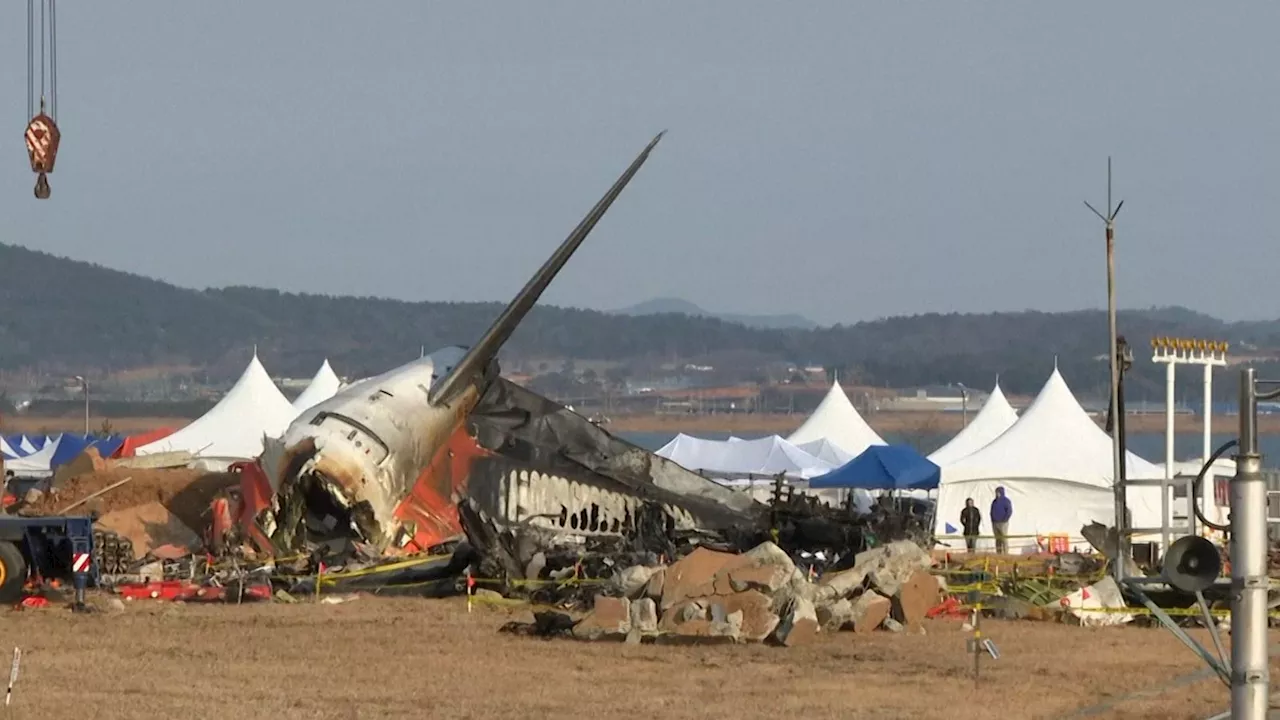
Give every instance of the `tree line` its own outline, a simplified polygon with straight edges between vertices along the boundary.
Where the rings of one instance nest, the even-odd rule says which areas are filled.
[[[501,303],[408,302],[366,297],[338,297],[245,287],[195,290],[10,245],[0,247],[0,370],[79,373],[89,369],[107,371],[170,364],[202,365],[212,377],[231,377],[241,371],[253,346],[273,374],[309,376],[326,356],[342,374],[357,377],[379,372],[417,357],[420,349],[469,344],[478,338],[502,309]],[[635,316],[539,305],[511,338],[504,355],[519,358],[576,358],[581,360],[691,362],[735,352],[771,361],[823,366],[839,372],[843,382],[892,387],[957,383],[987,390],[998,376],[1007,392],[1035,393],[1055,363],[1078,393],[1091,393],[1106,385],[1107,322],[1101,310],[1053,313],[1031,311],[978,314],[932,313],[811,329],[756,329],[714,318],[671,314]],[[1136,355],[1129,386],[1133,397],[1163,398],[1163,370],[1150,362],[1150,338],[1163,335],[1231,341],[1233,353],[1252,347],[1264,352],[1280,346],[1280,321],[1229,323],[1181,308],[1122,311],[1118,322]],[[1185,370],[1180,393],[1198,393],[1199,380]],[[1218,382],[1221,398],[1234,397],[1233,382]]]

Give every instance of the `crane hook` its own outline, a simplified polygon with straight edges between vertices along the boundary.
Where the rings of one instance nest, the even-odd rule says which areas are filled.
[[[25,136],[32,171],[39,174],[35,188],[35,196],[39,199],[47,199],[51,194],[46,174],[53,171],[60,139],[60,132],[54,119],[42,112],[31,120],[26,129]]]

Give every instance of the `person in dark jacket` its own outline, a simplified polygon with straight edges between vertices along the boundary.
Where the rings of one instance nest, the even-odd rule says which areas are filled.
[[[972,498],[967,498],[965,502],[965,506],[961,513],[960,520],[962,524],[964,537],[967,550],[971,553],[975,551],[978,537],[980,533],[981,517],[980,511],[976,507]]]
[[[991,504],[990,517],[995,538],[997,554],[1008,554],[1008,546],[1007,542],[1008,526],[1013,510],[1011,500],[1005,495],[1005,487],[996,487],[996,497]]]

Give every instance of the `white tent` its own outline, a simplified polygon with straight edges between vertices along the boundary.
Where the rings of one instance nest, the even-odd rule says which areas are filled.
[[[1056,368],[1033,403],[1009,429],[981,449],[943,468],[937,506],[936,533],[951,535],[946,525],[957,527],[965,499],[972,497],[983,514],[982,535],[992,534],[987,510],[997,487],[1004,487],[1015,508],[1009,527],[1010,538],[1010,550],[1035,545],[1035,535],[1062,534],[1081,542],[1080,528],[1093,520],[1114,525],[1111,439],[1079,404]],[[1134,488],[1128,490],[1129,506],[1134,527],[1159,526],[1160,502],[1159,488]],[[1136,479],[1162,477],[1163,469],[1129,452],[1127,458],[1127,477]]]
[[[1018,418],[1017,414],[1005,397],[998,382],[980,410],[964,428],[946,444],[927,457],[942,468],[977,451],[994,440],[1015,424]]]
[[[818,406],[797,430],[785,439],[794,445],[799,445],[822,439],[827,439],[852,457],[856,457],[870,446],[887,444],[867,423],[857,411],[839,384],[835,382]]]
[[[281,435],[298,413],[273,382],[260,362],[256,352],[240,378],[221,400],[204,415],[171,435],[138,448],[135,453],[139,456],[165,452],[186,451],[202,457],[246,459],[255,457],[262,452],[264,435],[275,437]]]
[[[22,455],[29,455],[38,451],[39,448],[25,435],[23,435],[20,441],[18,449]]]
[[[5,461],[4,468],[6,472],[12,472],[19,477],[44,477],[50,475],[52,471],[52,462],[61,438],[46,440],[41,448],[25,456]]]
[[[774,475],[781,473],[794,477],[805,478],[828,472],[833,466],[816,458],[777,435],[753,440],[733,439],[724,441],[710,440],[679,434],[655,453],[695,472],[738,474]]]
[[[809,454],[829,464],[834,468],[842,467],[856,456],[845,451],[827,438],[822,438],[803,443],[796,446]]]
[[[292,403],[294,410],[299,413],[334,396],[342,386],[342,382],[332,369],[326,358],[322,365],[309,384],[303,391]]]
[[[16,452],[3,437],[0,437],[0,456],[7,460],[19,457],[20,453]]]

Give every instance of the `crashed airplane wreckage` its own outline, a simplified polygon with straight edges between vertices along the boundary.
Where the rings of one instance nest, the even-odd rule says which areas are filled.
[[[748,548],[773,535],[789,546],[851,554],[863,548],[861,532],[846,512],[795,499],[784,509],[772,508],[615,437],[565,407],[498,377],[497,353],[558,272],[641,167],[661,138],[655,137],[508,306],[475,346],[446,348],[383,374],[354,384],[301,414],[278,440],[269,440],[259,461],[240,465],[241,487],[226,513],[237,520],[221,524],[230,536],[238,525],[240,538],[263,554],[374,559],[468,548],[480,555],[480,567],[507,578],[537,577],[539,573],[590,553],[611,566],[628,554],[675,556],[694,544]]]

